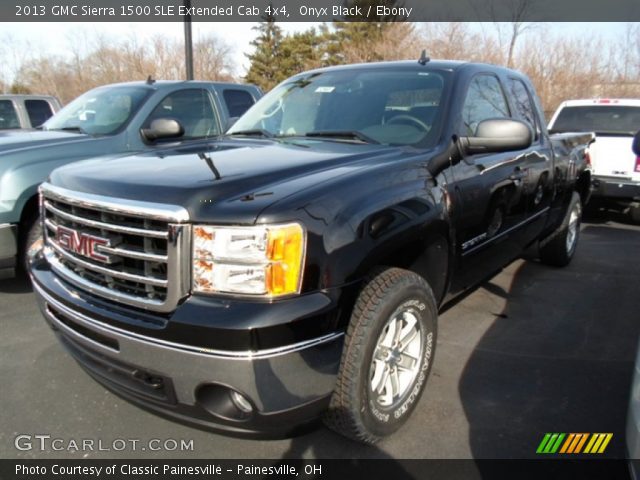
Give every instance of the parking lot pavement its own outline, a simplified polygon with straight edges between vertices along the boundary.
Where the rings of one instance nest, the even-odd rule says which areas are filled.
[[[532,261],[517,261],[441,315],[436,358],[427,390],[410,421],[400,432],[373,448],[355,444],[323,428],[293,439],[273,441],[244,440],[196,430],[160,418],[128,404],[92,381],[55,341],[54,336],[42,320],[27,282],[0,281],[0,366],[2,389],[0,412],[0,458],[113,458],[138,456],[177,458],[510,458],[533,457],[544,432],[613,432],[606,456],[624,456],[624,425],[636,344],[640,328],[637,305],[640,258],[640,228],[599,218],[583,225],[580,246],[572,264],[566,269],[547,268]],[[17,450],[13,441],[18,434],[43,434],[63,439],[63,448],[70,440],[101,439],[103,448],[121,448],[116,439],[140,439],[137,452],[130,449],[92,452]],[[141,451],[150,439],[193,440],[193,451]]]

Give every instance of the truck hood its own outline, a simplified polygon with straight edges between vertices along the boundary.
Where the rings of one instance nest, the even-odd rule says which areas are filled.
[[[253,223],[262,210],[277,201],[312,186],[372,165],[372,160],[378,159],[382,162],[392,161],[402,155],[402,149],[395,147],[304,139],[293,141],[249,140],[235,141],[231,140],[198,147],[193,146],[159,152],[110,159],[87,160],[57,169],[51,175],[51,184],[69,190],[125,199],[176,205],[186,208],[192,221],[213,221],[225,223]],[[207,161],[219,172],[219,180]]]
[[[22,150],[66,143],[87,141],[94,138],[88,135],[70,132],[56,131],[47,131],[37,130],[21,131],[9,131],[3,132],[0,136],[0,153],[12,151]]]

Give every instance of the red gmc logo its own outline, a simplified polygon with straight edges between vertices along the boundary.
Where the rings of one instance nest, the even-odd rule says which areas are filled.
[[[56,235],[56,239],[59,246],[71,252],[105,263],[111,263],[111,257],[98,251],[97,247],[102,246],[109,247],[111,243],[108,239],[79,232],[62,226],[58,226]]]

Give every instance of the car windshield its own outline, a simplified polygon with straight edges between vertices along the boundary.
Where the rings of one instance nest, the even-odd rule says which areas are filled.
[[[434,143],[438,133],[445,87],[449,72],[400,68],[396,70],[364,69],[350,69],[303,74],[281,84],[265,96],[241,117],[229,131],[228,135],[261,135],[269,137],[306,136],[323,139],[393,145],[409,145],[430,146]]]
[[[604,134],[612,134],[633,135],[640,127],[640,107],[627,106],[597,105],[592,106],[584,106],[566,107],[562,109],[553,125],[552,130],[555,132],[569,132],[573,131],[584,132],[594,132]]]
[[[103,87],[94,89],[80,96],[65,107],[43,124],[43,130],[63,130],[94,135],[109,135],[117,132],[129,121],[151,90],[144,87],[120,86],[122,87]]]

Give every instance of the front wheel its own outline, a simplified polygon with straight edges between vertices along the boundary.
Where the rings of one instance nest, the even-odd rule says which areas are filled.
[[[30,262],[33,257],[43,246],[43,233],[41,224],[38,217],[34,217],[28,222],[26,222],[26,230],[23,241],[21,246],[20,265],[25,272],[28,272]]]
[[[376,272],[367,281],[356,302],[346,336],[337,382],[325,420],[327,425],[339,433],[353,439],[367,443],[374,443],[398,430],[407,420],[417,403],[424,389],[432,364],[436,341],[437,308],[432,290],[423,278],[412,272],[396,268],[388,268]]]
[[[582,206],[579,194],[574,192],[566,215],[563,223],[556,233],[555,233],[540,246],[540,258],[541,262],[552,266],[563,267],[570,263],[575,253],[577,246],[579,237],[582,214]]]

